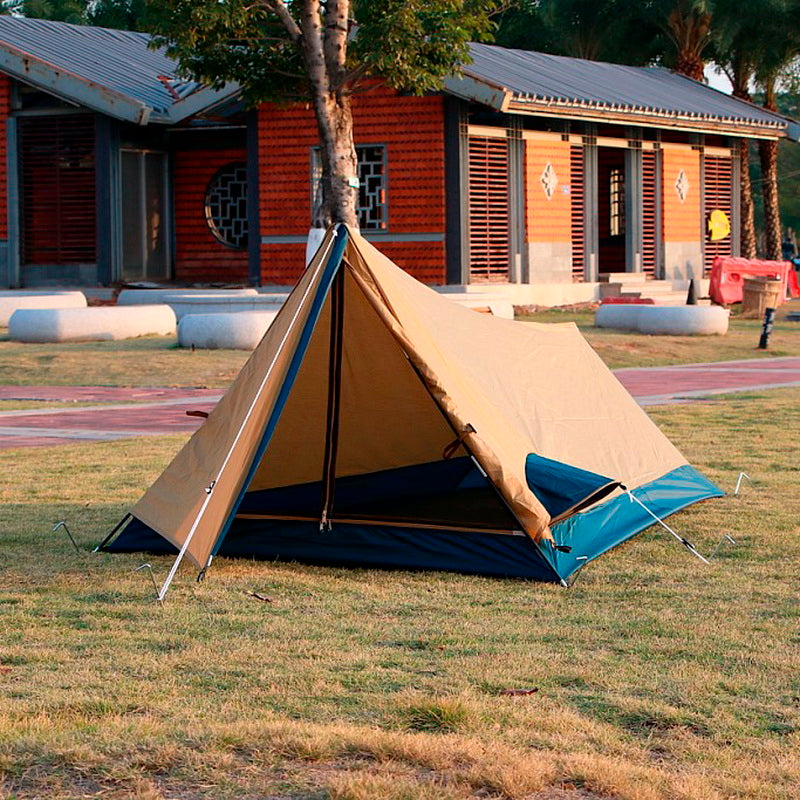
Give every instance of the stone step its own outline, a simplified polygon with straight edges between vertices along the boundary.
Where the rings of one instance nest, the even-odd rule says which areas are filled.
[[[643,283],[647,282],[647,277],[645,273],[617,272],[608,272],[604,273],[599,273],[598,278],[599,282],[604,283]]]

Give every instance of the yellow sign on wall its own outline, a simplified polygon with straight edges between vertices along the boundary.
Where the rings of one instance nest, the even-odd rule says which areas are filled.
[[[717,241],[723,239],[729,235],[731,231],[730,221],[727,215],[720,209],[714,209],[709,213],[707,224],[708,232],[710,241]]]

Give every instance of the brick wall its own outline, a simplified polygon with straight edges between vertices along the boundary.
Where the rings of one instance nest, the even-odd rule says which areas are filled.
[[[571,241],[571,194],[565,192],[565,187],[571,188],[571,158],[570,143],[558,140],[548,140],[544,141],[527,139],[525,143],[525,192],[526,238],[528,242],[557,242],[566,243]],[[541,178],[549,162],[558,181],[550,200],[546,195]]]
[[[205,212],[205,197],[208,184],[220,168],[231,162],[246,162],[246,151],[243,146],[224,149],[192,149],[175,152],[173,178],[174,183],[175,243],[175,279],[197,282],[212,281],[248,282],[248,257],[247,250],[232,249],[218,241],[212,233],[206,221]]]
[[[353,98],[354,136],[357,145],[382,144],[387,148],[388,235],[431,233],[444,235],[445,229],[444,148],[443,98],[439,97],[402,97],[384,88],[379,88]],[[311,149],[318,144],[316,125],[310,108],[304,105],[285,107],[264,104],[258,111],[260,182],[260,235],[303,237],[307,234],[311,219],[311,192],[310,179]],[[445,283],[445,242],[396,242],[376,240],[375,244],[390,258],[420,280],[430,283]],[[281,244],[261,244],[262,283],[293,283],[303,270],[305,245],[301,243]]]
[[[665,242],[688,242],[702,241],[700,152],[687,146],[683,148],[665,147],[663,151],[662,197],[663,201],[663,236]],[[674,186],[682,169],[688,182],[688,190],[682,202]]]
[[[7,194],[8,190],[7,175],[7,131],[6,120],[10,112],[10,78],[6,75],[0,75],[0,239],[6,240],[8,236],[8,215]]]

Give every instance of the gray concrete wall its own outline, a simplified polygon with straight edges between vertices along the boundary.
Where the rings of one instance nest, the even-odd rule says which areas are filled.
[[[664,280],[679,280],[698,279],[703,277],[703,263],[702,244],[699,240],[690,242],[664,242]]]
[[[527,247],[529,283],[533,285],[549,282],[556,283],[562,282],[567,283],[572,283],[572,245],[568,242],[545,243],[541,242],[528,242]]]

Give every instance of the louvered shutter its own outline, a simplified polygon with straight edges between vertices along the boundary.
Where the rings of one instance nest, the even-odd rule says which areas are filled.
[[[730,234],[724,238],[717,241],[711,241],[708,236],[707,221],[708,216],[712,210],[718,209],[724,212],[732,223],[732,158],[723,156],[705,156],[703,161],[704,197],[704,206],[706,218],[703,223],[704,249],[704,267],[706,271],[710,271],[714,259],[717,255],[724,256],[732,256],[732,242]]]
[[[656,153],[652,151],[642,151],[642,270],[650,279],[655,277],[657,263],[657,229],[656,172]]]
[[[91,264],[96,262],[95,153],[94,118],[89,115],[20,118],[19,124],[21,194],[22,260],[27,265]]]
[[[509,149],[507,138],[481,136],[469,136],[469,258],[470,280],[475,283],[508,281],[510,256]]]
[[[584,174],[585,168],[584,151],[582,146],[570,146],[571,222],[572,272],[572,282],[583,282],[585,278],[585,245],[584,222]]]

